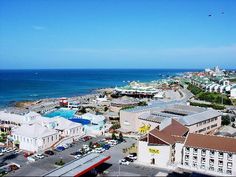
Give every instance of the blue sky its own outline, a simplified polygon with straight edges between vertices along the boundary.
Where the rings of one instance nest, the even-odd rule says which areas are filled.
[[[6,69],[13,68],[17,69],[44,68],[203,68],[218,65],[225,68],[236,68],[236,1],[234,0],[163,0],[32,0],[0,0],[0,69]]]

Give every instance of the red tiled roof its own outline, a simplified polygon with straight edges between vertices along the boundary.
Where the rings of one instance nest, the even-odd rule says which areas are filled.
[[[182,136],[186,133],[187,133],[189,129],[174,119],[172,119],[172,123],[168,126],[166,127],[161,131],[166,132],[167,132],[172,135]]]
[[[149,133],[158,138],[162,140],[163,141],[164,141],[169,144],[174,144],[175,142],[174,138],[168,133],[160,131],[156,129],[153,129],[153,130],[149,132]]]
[[[199,148],[216,150],[221,151],[228,152],[232,152],[236,153],[236,139],[227,137],[216,136],[208,135],[196,134],[190,133],[187,137],[187,139],[185,143],[185,146]]]
[[[171,124],[166,127],[162,130],[161,131],[156,128],[148,132],[157,138],[162,139],[160,140],[164,141],[169,144],[173,144],[177,142],[179,142],[183,143],[185,141],[185,137],[183,137],[184,134],[188,132],[188,128],[183,125],[177,121],[173,119],[172,120]]]

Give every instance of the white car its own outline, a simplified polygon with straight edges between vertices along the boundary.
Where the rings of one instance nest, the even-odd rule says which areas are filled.
[[[77,159],[81,158],[81,155],[75,155],[74,158]]]
[[[131,155],[131,154],[127,156],[129,158],[133,160],[137,160],[137,156]]]
[[[62,145],[65,149],[68,149],[70,147],[66,144]]]
[[[130,162],[124,159],[120,159],[122,160],[119,160],[119,164],[122,165],[129,165],[130,163]]]
[[[5,154],[1,152],[0,155],[1,156],[3,156]]]
[[[30,162],[35,162],[37,160],[31,156],[29,156],[28,158],[27,156],[27,160]]]
[[[44,155],[42,154],[36,154],[35,157],[39,159],[43,159],[44,157]]]
[[[98,153],[102,153],[106,150],[103,148],[95,148],[93,151],[93,152]]]
[[[84,149],[89,148],[89,146],[85,144],[83,146]]]
[[[7,151],[7,150],[8,149],[4,148],[0,151],[3,153]]]

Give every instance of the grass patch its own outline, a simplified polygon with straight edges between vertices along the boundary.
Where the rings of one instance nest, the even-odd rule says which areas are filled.
[[[202,89],[196,86],[189,83],[188,87],[188,91],[189,89],[195,96],[195,98],[201,100],[209,102],[216,104],[222,104],[222,100],[224,105],[232,105],[232,103],[230,99],[225,95],[220,93],[210,92],[206,92]]]
[[[205,107],[210,107],[214,109],[220,110],[224,110],[225,108],[225,106],[224,105],[214,104],[206,104],[198,103],[190,102],[190,105],[194,106]]]

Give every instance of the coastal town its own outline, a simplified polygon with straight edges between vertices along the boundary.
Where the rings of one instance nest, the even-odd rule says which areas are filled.
[[[99,89],[94,93],[87,95],[71,97],[51,98],[30,101],[24,100],[16,103],[12,106],[6,107],[0,110],[0,175],[15,176],[148,176],[173,176],[178,175],[189,176],[193,174],[212,176],[236,176],[236,72],[216,67],[194,72],[188,72],[162,79],[149,82],[125,81],[124,85],[111,88],[105,88]]]

